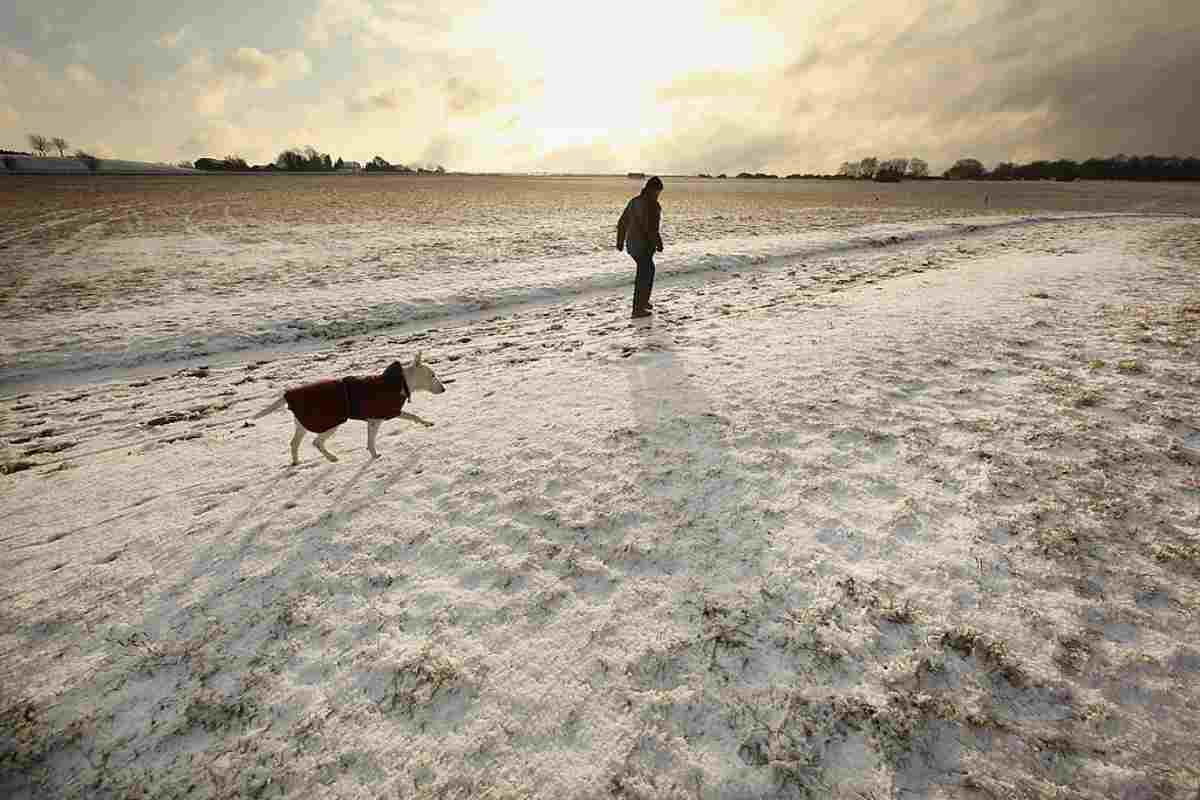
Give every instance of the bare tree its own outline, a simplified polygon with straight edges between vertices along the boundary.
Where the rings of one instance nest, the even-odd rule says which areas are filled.
[[[929,171],[927,162],[919,158],[914,157],[909,159],[908,168],[908,175],[915,178],[928,177]]]
[[[873,178],[878,168],[879,163],[877,157],[869,157],[861,160],[859,163],[860,168],[859,177],[866,179]]]
[[[44,156],[50,144],[49,140],[46,137],[39,134],[28,134],[27,138],[32,149]]]
[[[837,175],[855,178],[859,176],[860,167],[858,162],[843,162]]]
[[[65,151],[69,146],[67,141],[61,137],[55,137],[50,140],[50,142],[60,153],[60,157],[65,157]]]

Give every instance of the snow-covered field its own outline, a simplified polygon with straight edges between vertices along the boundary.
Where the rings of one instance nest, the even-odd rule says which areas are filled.
[[[662,258],[652,320],[629,321],[629,265],[615,252],[591,272],[564,254],[536,302],[518,302],[520,277],[498,270],[487,282],[463,269],[424,289],[445,314],[248,361],[199,362],[11,393],[0,402],[5,517],[0,672],[0,793],[14,797],[978,797],[1195,798],[1200,660],[1200,222],[1176,215],[1053,214],[878,222],[832,231],[681,243]],[[285,387],[319,377],[372,372],[419,349],[450,385],[443,396],[418,395],[412,408],[436,427],[385,422],[377,461],[364,452],[365,425],[350,422],[332,441],[336,465],[305,444],[300,468],[287,468],[288,413],[247,421]],[[358,282],[290,289],[297,318],[351,319],[368,294]],[[473,279],[501,303],[451,315]],[[180,295],[160,318],[203,319]],[[159,309],[129,309],[129,323],[155,327]],[[102,318],[80,311],[84,349]],[[210,303],[210,316],[225,325],[235,312]]]
[[[0,183],[0,264],[0,383],[40,381],[103,368],[120,369],[202,358],[217,363],[233,352],[245,357],[263,349],[320,347],[345,336],[368,334],[415,321],[431,324],[469,312],[495,312],[530,299],[561,299],[624,286],[630,279],[630,259],[613,249],[615,216],[639,183],[622,179],[323,176],[270,175],[75,179],[17,178]],[[938,241],[953,249],[966,227],[1021,228],[1038,219],[1123,214],[1195,214],[1200,202],[1193,187],[1167,184],[974,184],[937,182],[890,185],[819,181],[727,181],[671,180],[663,198],[669,251],[659,262],[660,275],[713,274],[769,265],[780,260],[847,257],[899,242]]]

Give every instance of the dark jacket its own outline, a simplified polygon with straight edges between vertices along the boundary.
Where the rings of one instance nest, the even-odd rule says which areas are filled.
[[[619,219],[617,229],[617,244],[619,249],[624,249],[632,255],[636,252],[649,252],[662,249],[663,245],[660,231],[661,217],[661,205],[647,194],[640,194],[630,200]]]
[[[389,419],[399,416],[410,394],[399,362],[394,362],[381,375],[367,376],[348,376],[344,378],[319,381],[288,390],[284,395],[287,405],[304,428],[312,433],[323,433],[349,420]]]

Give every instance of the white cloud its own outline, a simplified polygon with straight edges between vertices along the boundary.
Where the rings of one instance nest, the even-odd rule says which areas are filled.
[[[82,64],[74,63],[67,66],[64,70],[64,74],[73,84],[90,92],[95,92],[103,89],[100,82],[92,71]]]
[[[438,52],[447,49],[450,34],[461,19],[479,8],[483,0],[446,0],[438,5],[399,0],[375,4],[366,0],[321,0],[316,9],[304,23],[303,27],[308,43],[316,47],[327,47],[338,37],[350,37],[356,46],[367,49],[402,48],[409,52]]]
[[[251,146],[251,140],[259,138],[246,129],[232,124],[224,120],[214,120],[207,123],[192,133],[181,145],[179,153],[192,159],[205,156],[220,158],[232,154],[245,154],[247,147]]]
[[[185,157],[239,150],[249,159],[269,158],[286,146],[310,143],[336,155],[363,160],[377,153],[393,161],[444,158],[448,167],[511,168],[526,164],[573,170],[665,165],[680,171],[808,171],[867,156],[917,155],[937,170],[963,155],[986,161],[1131,152],[1198,152],[1200,120],[1191,99],[1200,56],[1190,42],[1200,21],[1195,0],[1154,0],[1104,15],[1088,14],[1085,0],[967,0],[798,3],[786,0],[700,0],[684,8],[681,1],[613,0],[606,6],[481,0],[316,0],[312,16],[298,18],[308,42],[287,50],[224,44],[212,53],[196,48],[192,29],[125,31],[125,65],[113,62],[109,37],[79,37],[40,0],[4,0],[27,9],[29,45],[0,47],[0,131],[19,147],[27,128],[91,141],[102,137],[124,155],[144,145],[169,155],[196,130],[210,131]],[[328,47],[337,71],[324,70],[309,47]],[[36,40],[40,14],[56,45],[53,53]],[[136,43],[140,37],[160,54],[149,60]],[[650,33],[642,38],[626,24],[635,17]]]
[[[328,46],[336,36],[349,31],[364,21],[373,17],[374,11],[370,3],[365,0],[322,0],[314,12],[304,23],[303,27],[309,44],[318,47]]]
[[[258,88],[272,88],[283,82],[303,77],[310,72],[311,66],[308,58],[302,51],[284,50],[273,52],[264,52],[252,47],[241,47],[229,54],[226,60],[226,67],[229,72],[244,78]]]
[[[160,48],[167,49],[173,49],[177,48],[188,30],[187,25],[174,32],[165,32],[155,41]]]
[[[60,106],[64,98],[76,87],[69,81],[51,74],[45,66],[19,51],[0,47],[0,84],[10,88],[13,107],[23,111],[35,110],[42,111]]]
[[[210,53],[202,49],[196,50],[173,76],[154,85],[141,87],[136,93],[136,102],[145,102],[164,96],[187,98],[193,112],[209,117],[225,114],[227,101],[247,87],[262,88],[273,88],[284,82],[302,77],[310,72],[311,66],[307,56],[301,51],[289,50],[264,52],[252,47],[243,47],[230,52],[221,64],[215,64]]]
[[[217,116],[223,114],[225,109],[225,101],[229,93],[229,89],[223,80],[217,79],[198,87],[196,92],[192,96],[192,109],[200,114],[208,116]]]
[[[347,99],[346,104],[348,110],[354,113],[362,113],[378,111],[393,112],[405,110],[413,104],[414,94],[412,88],[405,86],[400,87],[392,86],[386,88],[359,90],[353,96]]]

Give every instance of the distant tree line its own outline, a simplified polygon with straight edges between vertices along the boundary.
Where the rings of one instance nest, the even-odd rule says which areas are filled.
[[[930,177],[927,162],[917,157],[880,160],[876,157],[868,157],[859,161],[843,162],[838,172],[834,175],[813,173],[794,173],[787,175],[785,179],[813,179],[836,180],[858,179],[888,182],[897,182],[904,178],[915,179],[924,179]],[[735,175],[736,179],[778,179],[780,175],[758,172],[742,172]],[[714,176],[707,173],[700,173],[696,177],[724,179],[729,176],[724,173]]]
[[[299,172],[326,172],[341,168],[343,164],[342,158],[338,158],[336,164],[328,153],[319,153],[315,148],[308,146],[302,150],[296,149],[288,149],[280,153],[275,162],[276,169]]]
[[[898,182],[903,179],[923,179],[929,177],[929,169],[926,161],[918,157],[897,157],[881,160],[873,156],[854,162],[843,162],[836,176],[843,178],[873,180],[884,182]]]
[[[1039,160],[1026,164],[999,162],[990,172],[979,159],[961,158],[939,176],[930,175],[928,162],[918,157],[881,159],[872,156],[856,161],[844,161],[836,174],[795,173],[787,175],[786,179],[869,180],[884,182],[896,182],[906,179],[993,180],[1109,180],[1188,181],[1200,180],[1200,158],[1193,157],[1131,156],[1121,154],[1108,158],[1091,158],[1079,163],[1069,159]],[[778,179],[776,174],[742,172],[734,176],[739,179]],[[699,178],[727,178],[727,174],[698,173]]]
[[[412,167],[402,164],[391,164],[386,160],[377,155],[365,165],[364,170],[371,172],[394,172],[406,174],[445,174],[444,166],[438,165],[427,167],[422,166]]]
[[[213,171],[239,171],[252,169],[243,158],[237,155],[228,155],[222,159],[207,157],[197,158],[191,166],[198,170]],[[179,166],[183,166],[186,162],[181,162]]]
[[[326,172],[343,168],[344,163],[340,157],[335,163],[329,154],[318,152],[315,148],[307,147],[302,149],[292,148],[282,151],[274,162],[264,165],[251,165],[240,155],[228,155],[221,159],[206,157],[199,158],[192,162],[179,162],[178,166],[189,167],[205,171],[279,171],[302,172]]]
[[[229,155],[222,159],[203,157],[191,162],[179,162],[178,166],[207,171],[246,171],[329,172],[360,169],[359,164],[352,162],[346,162],[341,158],[333,159],[330,154],[320,152],[314,147],[309,146],[302,148],[290,148],[281,152],[272,164],[250,166],[241,156]],[[365,165],[365,171],[393,172],[409,174],[444,174],[446,170],[442,165],[412,167],[401,164],[393,165],[379,155]]]
[[[1000,162],[990,172],[976,159],[961,159],[944,173],[945,177],[953,179],[1024,180],[1056,180],[1060,181],[1089,180],[1191,181],[1200,180],[1200,158],[1193,157],[1129,156],[1119,154],[1109,158],[1091,158],[1081,162],[1066,159],[1033,161],[1027,164]]]
[[[403,164],[392,164],[380,156],[378,154],[364,166],[364,171],[375,172],[389,172],[410,173],[414,171],[411,168]]]

